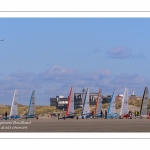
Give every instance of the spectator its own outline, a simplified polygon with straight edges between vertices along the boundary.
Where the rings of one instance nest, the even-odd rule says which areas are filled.
[[[105,119],[107,119],[107,110],[105,110]]]
[[[103,116],[103,111],[101,110],[100,115],[101,119]]]
[[[7,110],[5,113],[5,120],[7,120]]]

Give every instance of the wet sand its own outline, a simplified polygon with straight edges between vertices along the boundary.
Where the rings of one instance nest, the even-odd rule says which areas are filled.
[[[39,118],[38,120],[36,119],[30,119],[24,120],[26,119],[18,120],[11,120],[3,121],[5,120],[0,120],[1,125],[0,126],[0,132],[130,132],[150,132],[150,119],[103,119],[80,119],[78,120],[74,119],[70,119],[62,120],[64,119],[58,120],[56,117],[55,119],[53,118],[50,119],[46,118]],[[8,123],[10,124],[5,124]]]

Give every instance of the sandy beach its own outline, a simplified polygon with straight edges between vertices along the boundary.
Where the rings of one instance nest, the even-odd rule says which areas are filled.
[[[74,118],[75,119],[68,119],[64,120],[62,119],[58,120],[57,118],[53,119],[55,118],[39,118],[38,120],[36,119],[30,119],[24,120],[26,119],[18,120],[5,120],[7,121],[1,120],[0,123],[0,132],[150,132],[150,119],[103,119],[80,119],[78,120]]]

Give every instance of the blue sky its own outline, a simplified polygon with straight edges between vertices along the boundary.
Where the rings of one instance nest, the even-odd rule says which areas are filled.
[[[150,72],[149,68],[150,60],[149,56],[150,54],[150,18],[0,18],[0,39],[6,39],[0,42],[0,104],[11,104],[13,94],[15,89],[18,89],[18,103],[24,104],[28,104],[31,96],[32,90],[36,90],[36,105],[49,105],[49,98],[58,95],[68,96],[71,85],[74,86],[74,92],[80,92],[84,86],[85,88],[89,88],[91,92],[96,92],[100,89],[102,89],[103,95],[111,94],[115,88],[117,94],[123,94],[125,86],[129,88],[129,94],[133,89],[136,95],[142,96],[145,86],[150,86]]]

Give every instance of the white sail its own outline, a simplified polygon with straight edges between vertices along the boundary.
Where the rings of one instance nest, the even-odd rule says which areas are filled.
[[[18,104],[17,100],[18,96],[18,92],[19,91],[15,90],[12,102],[10,114],[10,117],[17,116],[18,116]]]
[[[68,114],[73,114],[74,112],[74,95],[73,86],[72,89],[70,100],[70,104],[68,112]]]
[[[100,114],[100,113],[102,110],[102,95],[100,90],[99,89],[98,100],[98,105],[96,111],[96,115]]]
[[[87,89],[86,95],[85,95],[83,107],[82,111],[82,115],[90,114],[90,110],[89,99],[89,89]]]
[[[115,95],[115,89],[112,95],[112,97],[109,108],[108,109],[108,117],[113,116],[115,113],[116,115],[116,108]]]
[[[127,114],[128,114],[128,90],[129,89],[125,88],[123,97],[122,102],[120,114],[120,116]]]
[[[35,91],[33,90],[30,101],[28,112],[28,116],[33,116],[35,113]]]

